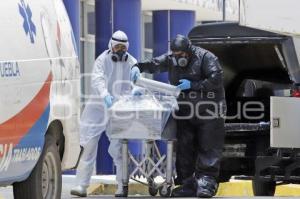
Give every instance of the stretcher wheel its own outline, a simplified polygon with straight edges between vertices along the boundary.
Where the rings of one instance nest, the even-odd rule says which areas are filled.
[[[152,196],[156,196],[158,192],[158,189],[154,187],[150,186],[148,190],[150,195]]]
[[[170,197],[171,195],[171,186],[167,185],[162,186],[159,190],[159,192],[160,196],[165,197]]]
[[[158,189],[153,179],[151,178],[149,178],[148,181],[148,187],[149,185],[148,191],[151,196],[156,196],[158,192]]]

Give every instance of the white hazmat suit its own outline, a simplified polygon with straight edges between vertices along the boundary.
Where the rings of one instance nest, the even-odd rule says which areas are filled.
[[[127,52],[126,55],[126,59],[122,61],[112,61],[112,47],[118,44],[123,44],[128,48],[129,44],[128,43],[126,34],[121,31],[117,31],[112,36],[112,38],[109,43],[109,49],[105,51],[96,59],[93,70],[91,80],[91,94],[82,114],[80,125],[80,144],[84,147],[84,151],[81,157],[78,169],[77,170],[77,182],[80,186],[87,187],[89,186],[90,179],[93,171],[96,159],[98,142],[101,135],[106,128],[108,119],[107,112],[107,108],[104,102],[104,98],[109,95],[113,96],[115,101],[120,95],[131,93],[130,72],[132,66],[137,63],[136,59]],[[109,153],[112,157],[117,169],[117,178],[118,184],[121,184],[122,180],[121,176],[122,172],[121,142],[118,140],[110,140]]]

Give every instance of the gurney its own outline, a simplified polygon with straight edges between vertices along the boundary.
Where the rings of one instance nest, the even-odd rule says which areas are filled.
[[[123,164],[122,173],[122,180],[124,191],[128,192],[128,188],[129,178],[147,186],[151,196],[155,196],[158,192],[162,197],[170,197],[173,185],[173,146],[176,139],[176,123],[172,116],[172,112],[178,108],[176,97],[181,93],[176,87],[166,84],[143,78],[138,78],[136,84],[147,89],[147,94],[140,96],[122,96],[109,110],[110,119],[108,123],[107,131],[110,135],[110,139],[118,139],[122,140],[122,160]],[[144,150],[140,158],[134,157],[128,148],[128,140],[138,140],[142,141]],[[167,147],[166,154],[162,154],[159,149],[156,142],[158,140],[166,142]],[[154,180],[159,175],[163,180],[159,183]],[[147,182],[143,182],[136,178],[136,176],[145,178]]]

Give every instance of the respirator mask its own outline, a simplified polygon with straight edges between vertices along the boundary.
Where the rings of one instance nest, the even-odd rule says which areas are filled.
[[[123,62],[127,61],[128,57],[128,56],[127,52],[123,50],[118,50],[120,51],[113,52],[111,53],[111,57],[114,62],[119,62],[117,61],[122,62]]]
[[[188,59],[189,58],[185,56],[173,55],[172,56],[172,60],[174,65],[176,66],[185,67],[187,66],[189,61]]]

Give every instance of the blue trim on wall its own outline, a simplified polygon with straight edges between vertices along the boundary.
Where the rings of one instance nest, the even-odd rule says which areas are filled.
[[[73,31],[74,38],[76,45],[77,56],[78,55],[80,55],[80,0],[63,0],[65,6],[71,23]]]

